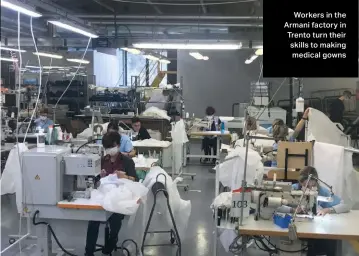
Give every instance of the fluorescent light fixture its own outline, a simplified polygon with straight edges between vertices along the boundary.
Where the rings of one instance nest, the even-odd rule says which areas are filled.
[[[172,62],[166,59],[160,59],[159,61],[160,63],[169,64]]]
[[[34,17],[41,17],[42,15],[40,13],[36,12],[34,8],[23,3],[19,2],[15,0],[1,0],[1,6],[5,7],[29,16]]]
[[[151,60],[155,61],[159,61],[159,58],[150,54],[146,54],[148,55],[143,55],[145,58]]]
[[[209,60],[209,57],[208,56],[204,56],[203,59],[204,60]]]
[[[66,21],[62,21],[50,20],[48,22],[54,25],[68,30],[76,33],[81,34],[85,36],[87,36],[91,38],[98,38],[98,36],[92,33],[80,28],[73,25]]]
[[[191,50],[237,50],[241,48],[242,47],[242,43],[232,44],[214,44],[216,43],[208,44],[178,44],[164,43],[166,44],[158,43],[136,43],[132,45],[136,48],[145,49],[170,49]]]
[[[60,69],[65,67],[57,66],[44,66],[41,68],[46,69]]]
[[[257,49],[255,52],[255,55],[259,56],[263,55],[263,48],[259,48],[261,49]]]
[[[0,58],[1,61],[18,62],[18,59],[7,58],[1,57]]]
[[[203,60],[204,56],[199,53],[200,52],[190,52],[189,55],[198,60]]]
[[[25,67],[27,68],[40,69],[42,68],[38,66],[36,66],[26,65]]]
[[[67,61],[72,62],[74,62],[84,64],[88,64],[91,62],[87,60],[77,59],[67,59]]]
[[[20,50],[16,48],[12,48],[4,47],[0,46],[0,50],[6,51],[21,52],[27,52],[24,50]]]
[[[258,56],[259,55],[254,55],[250,56],[247,60],[246,58],[245,64],[249,64],[253,62]]]
[[[123,47],[125,48],[122,48],[120,49],[128,52],[132,54],[141,54],[141,50],[133,48]]]
[[[57,59],[62,59],[63,57],[64,56],[49,53],[39,52],[33,52],[34,55],[38,55],[39,56],[52,58]]]

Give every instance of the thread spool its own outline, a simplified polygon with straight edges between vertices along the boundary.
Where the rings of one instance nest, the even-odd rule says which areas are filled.
[[[276,207],[280,207],[282,204],[282,198],[276,197],[268,197],[268,207],[274,208]]]

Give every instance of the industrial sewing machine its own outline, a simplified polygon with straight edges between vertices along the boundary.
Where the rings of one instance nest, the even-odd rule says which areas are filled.
[[[101,157],[96,154],[72,154],[70,147],[56,146],[51,145],[44,148],[37,148],[31,149],[23,153],[22,171],[24,183],[24,190],[26,195],[24,202],[41,211],[42,215],[51,217],[52,207],[56,207],[58,202],[64,200],[74,198],[89,198],[91,189],[94,184],[94,177],[100,173],[101,165]]]
[[[314,216],[316,212],[316,206],[318,194],[317,190],[308,190],[304,192],[300,190],[292,190],[292,183],[290,182],[263,181],[263,183],[259,186],[253,187],[252,196],[252,202],[256,204],[255,220],[264,219],[270,219],[280,206],[289,206],[293,208],[297,207],[300,201],[302,205],[299,207],[303,210],[310,216]],[[300,200],[303,195],[303,201]]]

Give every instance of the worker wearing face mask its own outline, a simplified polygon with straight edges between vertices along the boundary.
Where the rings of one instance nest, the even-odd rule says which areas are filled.
[[[333,123],[342,123],[343,119],[343,116],[345,108],[344,102],[347,101],[349,101],[352,95],[351,92],[346,90],[347,91],[344,91],[342,96],[334,100],[331,104],[329,110],[329,117]]]
[[[48,109],[46,108],[41,108],[39,112],[39,118],[36,119],[35,122],[37,128],[42,128],[45,132],[49,127],[50,126],[54,124],[52,120],[48,118]]]
[[[317,216],[324,216],[328,214],[336,214],[345,213],[350,211],[349,205],[345,204],[343,200],[339,197],[337,195],[333,195],[326,187],[322,186],[318,180],[319,176],[317,171],[314,167],[308,166],[300,171],[300,176],[297,184],[292,184],[292,190],[304,190],[306,186],[308,190],[314,190],[318,191],[318,196],[326,197],[331,198],[331,202],[326,202],[318,201],[317,206]],[[326,255],[330,256],[335,255],[335,241],[333,244],[333,240],[317,239],[308,239],[308,249],[307,256]],[[298,215],[307,213],[300,207],[295,206],[293,207],[286,206],[282,206],[276,210],[279,212],[286,213],[293,213],[297,210]]]
[[[121,135],[117,132],[107,132],[102,139],[102,143],[105,150],[105,154],[101,162],[101,168],[102,168],[100,176],[104,177],[111,174],[116,174],[119,179],[128,179],[133,181],[137,181],[135,166],[134,160],[122,154],[119,149],[120,147]],[[103,255],[110,255],[116,247],[119,232],[121,228],[122,222],[124,215],[116,213],[114,213],[109,217],[108,221],[110,229],[110,233],[107,241],[102,251]],[[94,256],[99,230],[100,222],[96,221],[89,221],[86,240],[85,256]]]
[[[132,157],[133,157],[136,155],[136,151],[134,150],[132,142],[129,136],[125,135],[121,135],[120,137],[120,141],[119,143],[120,145],[119,149],[122,154],[125,155]],[[107,131],[108,132],[115,132],[119,133],[119,127],[117,122],[113,121],[112,121],[108,124]]]

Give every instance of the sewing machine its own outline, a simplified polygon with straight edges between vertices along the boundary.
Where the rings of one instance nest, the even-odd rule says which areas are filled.
[[[91,188],[93,187],[94,179],[100,172],[101,159],[99,155],[93,154],[71,154],[71,149],[67,147],[57,146],[45,146],[45,148],[35,148],[25,152],[24,151],[22,164],[23,168],[24,190],[27,195],[24,202],[39,209],[43,208],[42,214],[47,214],[51,215],[51,207],[56,207],[59,201],[66,199],[77,198],[89,198]]]
[[[266,219],[270,219],[274,212],[276,212],[279,207],[284,205],[287,206],[296,207],[299,203],[302,196],[304,196],[302,203],[301,208],[311,216],[315,215],[316,211],[316,207],[318,192],[312,190],[308,190],[304,192],[300,190],[292,190],[292,183],[290,182],[262,181],[264,182],[259,186],[254,187],[252,193],[252,202],[256,204],[256,209],[255,220],[259,220],[261,218]]]

